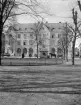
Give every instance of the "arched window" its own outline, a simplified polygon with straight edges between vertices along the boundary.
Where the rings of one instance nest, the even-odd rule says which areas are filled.
[[[52,54],[55,54],[55,48],[52,48],[51,51]]]
[[[61,54],[62,52],[62,50],[63,49],[59,48],[56,50],[58,51],[56,52]]]
[[[24,55],[25,54],[27,54],[27,49],[25,47],[23,50]]]
[[[21,49],[19,47],[17,50],[18,55],[19,54],[21,54]]]
[[[29,53],[32,54],[33,53],[33,49],[31,48],[29,48]]]

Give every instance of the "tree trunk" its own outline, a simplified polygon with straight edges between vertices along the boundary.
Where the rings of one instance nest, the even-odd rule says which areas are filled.
[[[0,66],[1,64],[1,59],[2,47],[2,29],[0,24]]]
[[[37,43],[37,59],[38,57],[38,41]]]
[[[76,64],[75,63],[75,49],[76,37],[76,33],[75,31],[75,35],[72,42],[72,65]]]
[[[76,40],[77,28],[77,24],[75,24],[75,32],[72,43],[72,65],[75,65],[75,46]]]
[[[63,57],[65,61],[65,47],[64,49],[64,55],[63,53],[64,57]]]
[[[66,21],[66,42],[65,54],[65,58],[68,63],[68,37],[67,36],[68,36],[67,23]]]
[[[66,60],[68,63],[68,47],[66,50]]]
[[[2,47],[2,39],[3,27],[2,16],[0,14],[0,66],[1,64],[1,59]]]
[[[75,63],[75,59],[74,61],[75,57],[75,42],[73,40],[72,47],[72,65],[76,64]]]

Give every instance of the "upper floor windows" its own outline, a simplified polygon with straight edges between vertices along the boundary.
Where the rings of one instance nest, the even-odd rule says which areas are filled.
[[[17,41],[17,45],[21,45],[21,41]]]
[[[24,39],[28,38],[27,37],[26,33],[25,35],[24,33]]]
[[[54,36],[56,35],[52,34],[52,38],[56,37]]]
[[[58,34],[58,38],[62,37],[61,36],[61,34]]]
[[[23,43],[23,45],[27,45],[27,40],[24,40]]]
[[[30,33],[30,38],[33,38],[34,37],[32,33]]]
[[[17,37],[19,40],[21,38],[21,34],[18,34]]]
[[[51,31],[52,31],[56,28],[52,28]]]
[[[34,41],[33,40],[29,40],[29,45],[33,45],[34,43]]]
[[[27,28],[24,29],[27,30]]]

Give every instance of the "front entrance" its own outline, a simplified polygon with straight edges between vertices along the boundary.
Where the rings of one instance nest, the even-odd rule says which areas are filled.
[[[48,54],[48,51],[40,51],[40,58],[47,58]]]

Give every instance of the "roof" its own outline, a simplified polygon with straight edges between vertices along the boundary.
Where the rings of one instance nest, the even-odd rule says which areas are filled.
[[[47,23],[45,24],[48,28],[52,29],[53,27],[55,29],[56,28],[60,29],[65,26],[65,23]]]

